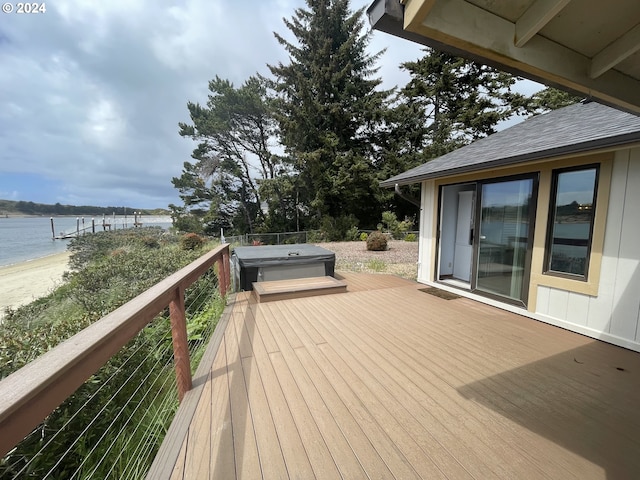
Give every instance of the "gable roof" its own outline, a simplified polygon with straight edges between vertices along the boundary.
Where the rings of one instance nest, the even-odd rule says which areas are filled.
[[[592,101],[573,105],[528,119],[511,127],[477,141],[381,182],[381,186],[407,185],[429,179],[482,170],[564,155],[581,153],[589,151],[640,142],[640,117]]]

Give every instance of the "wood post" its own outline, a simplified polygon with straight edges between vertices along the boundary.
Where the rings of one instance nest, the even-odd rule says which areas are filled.
[[[52,239],[56,240],[55,239],[55,236],[54,221],[53,217],[50,218],[52,234]]]
[[[179,401],[182,402],[184,396],[192,387],[191,370],[187,336],[184,294],[184,288],[178,285],[174,296],[169,305],[174,355],[177,383]]]
[[[222,253],[217,262],[218,266],[218,275],[219,289],[221,297],[225,297],[230,287],[230,266],[229,251],[227,247]]]
[[[225,292],[228,292],[231,286],[231,279],[230,274],[231,276],[230,267],[230,252],[228,246],[227,248],[223,253],[222,258],[223,256],[223,261],[225,265],[225,279],[224,281],[226,285]]]

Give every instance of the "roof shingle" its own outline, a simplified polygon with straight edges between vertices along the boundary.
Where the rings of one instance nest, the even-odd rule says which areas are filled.
[[[476,171],[562,155],[578,153],[632,143],[640,141],[640,117],[593,102],[576,104],[541,115],[533,117],[511,127],[484,138],[381,182],[383,187],[392,187],[396,184],[405,185],[428,179]]]

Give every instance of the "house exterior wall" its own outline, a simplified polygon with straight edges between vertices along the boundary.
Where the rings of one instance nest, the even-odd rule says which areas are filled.
[[[640,352],[640,214],[640,148],[616,151],[613,165],[603,250],[600,269],[600,277],[597,295],[588,295],[546,286],[538,286],[537,299],[535,311],[543,320],[635,350]]]
[[[444,185],[531,172],[540,172],[540,179],[529,291],[529,303],[527,309],[504,303],[438,283],[439,287],[512,311],[640,352],[640,219],[638,210],[640,206],[640,147],[579,157],[555,159],[496,170],[422,182],[418,282],[435,285],[438,259],[437,236],[440,186]],[[571,280],[542,274],[550,197],[551,173],[553,169],[587,164],[600,163],[600,174],[588,281]]]

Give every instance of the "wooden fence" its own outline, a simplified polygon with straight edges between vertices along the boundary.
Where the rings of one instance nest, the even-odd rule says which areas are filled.
[[[219,288],[222,296],[226,296],[230,283],[229,244],[223,244],[159,283],[1,381],[0,382],[0,458],[4,456],[137,334],[163,310],[168,306],[170,311],[174,355],[179,400],[191,387],[191,373],[187,339],[184,297],[184,291],[217,262],[218,266]]]

